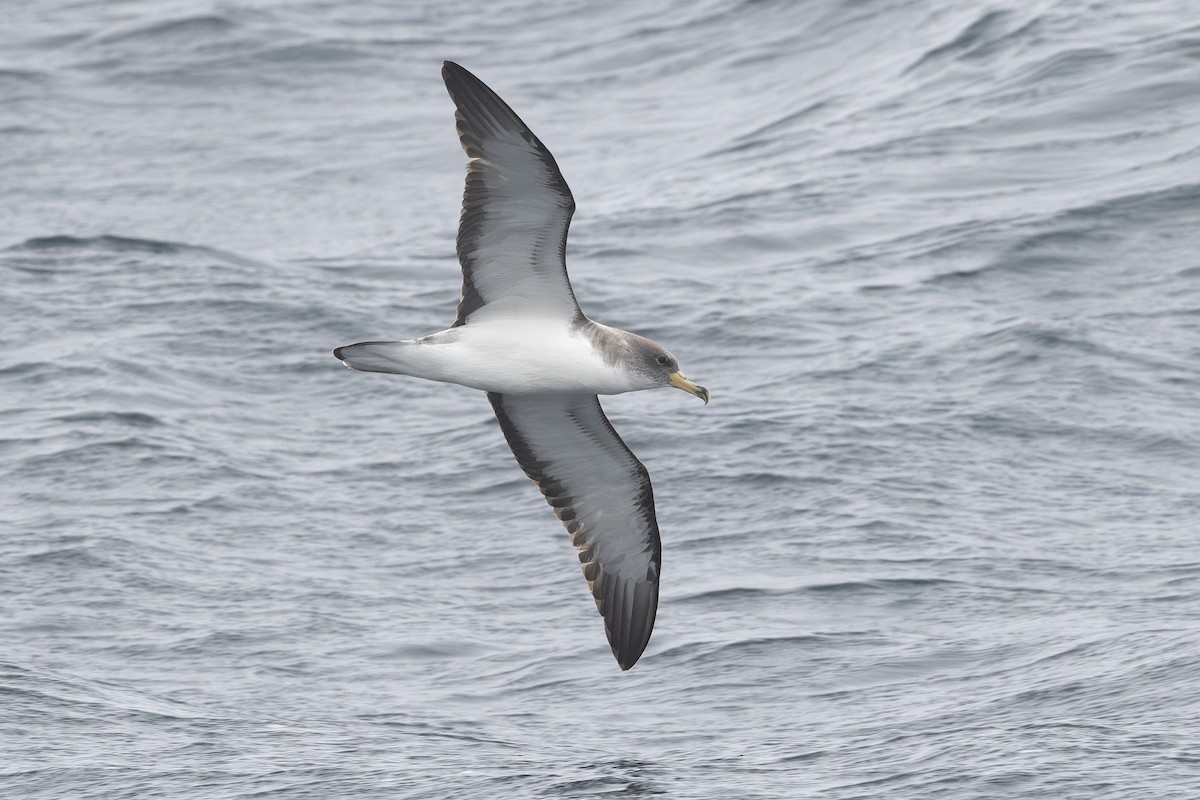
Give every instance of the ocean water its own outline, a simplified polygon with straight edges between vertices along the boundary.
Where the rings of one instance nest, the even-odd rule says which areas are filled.
[[[9,0],[0,30],[0,790],[4,798],[1198,798],[1200,791],[1200,10],[1195,2],[864,0],[537,3],[241,2]],[[649,650],[630,673],[618,670],[564,532],[513,461],[482,394],[463,388],[345,370],[329,353],[338,344],[428,334],[452,322],[460,282],[453,246],[464,164],[438,67],[445,57],[466,65],[506,98],[554,152],[579,203],[568,250],[575,288],[588,315],[659,339],[714,396],[708,407],[676,391],[606,398],[609,417],[653,474],[664,548],[662,603]]]

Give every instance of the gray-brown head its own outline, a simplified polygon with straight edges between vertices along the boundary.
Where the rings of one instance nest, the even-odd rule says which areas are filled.
[[[677,358],[659,344],[647,338],[628,333],[627,346],[620,360],[623,368],[644,378],[647,382],[647,388],[671,387],[683,390],[700,398],[706,405],[710,399],[710,392],[704,387],[698,385],[687,379],[681,371]]]

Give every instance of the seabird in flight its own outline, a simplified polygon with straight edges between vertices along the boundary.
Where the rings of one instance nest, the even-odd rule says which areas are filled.
[[[593,322],[579,308],[566,271],[565,244],[575,201],[550,152],[499,96],[464,68],[447,60],[441,74],[456,106],[457,131],[469,160],[456,248],[463,272],[462,295],[452,327],[415,340],[359,343],[338,348],[333,354],[347,366],[361,371],[393,373],[459,384],[486,392],[505,436],[522,469],[536,483],[570,535],[605,626],[610,646],[621,668],[627,670],[641,657],[651,634],[658,602],[661,546],[649,473],[609,424],[596,396],[673,386],[709,402],[709,391],[685,378],[674,355],[645,337]]]

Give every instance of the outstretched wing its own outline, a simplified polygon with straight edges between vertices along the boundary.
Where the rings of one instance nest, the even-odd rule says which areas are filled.
[[[575,208],[573,197],[550,152],[499,96],[463,67],[447,60],[442,69],[442,77],[455,104],[458,134],[469,161],[456,249],[463,269],[462,295],[454,327],[489,316],[509,317],[534,315],[569,320],[582,316],[566,273],[565,246],[569,223]]]
[[[657,609],[661,548],[649,473],[612,428],[595,395],[516,395],[489,393],[489,397],[508,443],[526,474],[537,484],[577,546],[583,571],[604,621],[609,642],[621,669],[629,670],[643,653],[651,634]]]

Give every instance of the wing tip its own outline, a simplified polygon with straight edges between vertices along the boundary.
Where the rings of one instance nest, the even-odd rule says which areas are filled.
[[[658,591],[657,583],[639,582],[633,586],[632,594],[623,598],[621,603],[614,603],[622,589],[614,586],[614,591],[600,610],[605,619],[606,634],[613,653],[622,671],[628,671],[637,663],[646,650],[653,631],[657,611]]]
[[[462,66],[455,62],[450,60],[443,60],[441,68],[441,74],[445,82],[449,83],[452,79],[457,77],[459,73],[468,72]]]
[[[464,67],[454,61],[443,60],[441,70],[441,76],[452,98],[456,99],[457,105],[457,96],[472,89],[473,84],[484,85],[480,79]]]
[[[614,649],[614,654],[619,665],[622,671],[628,671],[637,663],[643,654],[645,649],[645,645],[643,645],[642,650],[631,653],[627,653],[623,656]]]
[[[626,648],[621,648],[611,645],[613,654],[622,671],[628,671],[638,662],[646,650],[648,645],[649,637],[647,636],[645,640],[638,643],[630,643]]]
[[[442,66],[441,74],[448,93],[455,104],[460,137],[466,150],[470,139],[476,139],[517,132],[528,141],[537,142],[536,138],[512,108],[490,87],[470,71],[453,61],[445,60]]]

